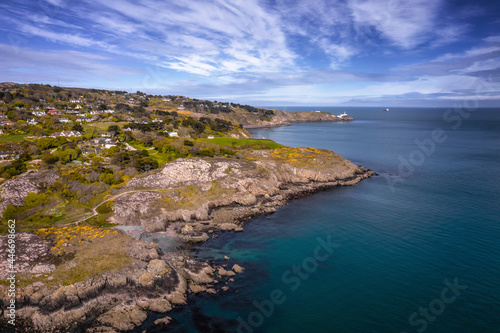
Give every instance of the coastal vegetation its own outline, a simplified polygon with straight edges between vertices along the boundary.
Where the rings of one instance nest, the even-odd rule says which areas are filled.
[[[6,239],[10,221],[15,221],[16,245],[19,249],[19,288],[23,289],[19,307],[36,311],[37,326],[53,330],[54,321],[70,325],[97,317],[104,328],[131,329],[145,320],[146,311],[168,312],[174,304],[185,304],[185,292],[213,291],[214,271],[210,266],[173,253],[163,254],[155,244],[137,240],[114,227],[118,225],[141,226],[145,231],[165,231],[186,243],[206,241],[215,230],[242,231],[242,221],[258,214],[270,214],[290,199],[329,187],[354,184],[372,174],[332,152],[309,148],[289,148],[267,139],[253,139],[245,127],[286,125],[294,121],[338,121],[335,115],[320,113],[294,114],[233,103],[201,100],[179,96],[86,89],[54,87],[47,85],[2,83],[0,88],[0,237]],[[80,318],[67,324],[64,318],[48,319],[59,308]],[[243,270],[236,264],[234,270],[218,267],[217,279],[226,279]],[[123,316],[121,305],[130,304],[137,317]],[[7,242],[1,242],[0,252],[5,254]],[[0,281],[0,289],[8,284],[4,275]]]

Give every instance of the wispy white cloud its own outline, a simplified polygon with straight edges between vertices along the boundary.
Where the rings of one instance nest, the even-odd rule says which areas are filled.
[[[462,38],[475,28],[467,20],[486,14],[479,5],[460,8],[451,13],[449,3],[442,0],[231,0],[134,0],[84,0],[77,2],[62,0],[39,1],[33,0],[12,0],[14,5],[0,4],[0,10],[7,13],[0,24],[1,32],[23,38],[24,43],[18,43],[23,55],[0,66],[1,71],[22,76],[30,73],[53,72],[81,73],[114,79],[128,67],[135,73],[138,65],[147,74],[135,82],[148,82],[147,88],[184,89],[184,93],[199,97],[218,96],[246,96],[263,100],[275,97],[279,100],[300,98],[320,99],[321,95],[335,97],[337,101],[354,100],[358,97],[373,99],[389,96],[433,96],[456,93],[458,85],[465,85],[481,73],[499,71],[500,41],[499,36],[481,37],[474,46],[470,38],[464,51],[438,55],[437,50],[451,43],[465,43]],[[7,53],[0,57],[6,60],[14,55]],[[383,55],[390,55],[394,63],[384,59]],[[420,58],[418,63],[411,57],[417,54]],[[29,60],[40,67],[30,66]],[[62,56],[75,59],[65,61]]]
[[[431,34],[435,29],[439,20],[440,7],[443,0],[426,0],[400,1],[356,0],[348,0],[348,2],[353,14],[355,24],[359,26],[364,26],[368,25],[375,28],[396,45],[404,49],[410,49],[428,40]]]
[[[74,51],[61,51],[57,50],[49,51],[35,51],[26,47],[15,47],[5,44],[0,44],[0,72],[10,76],[15,75],[21,81],[29,80],[37,82],[36,78],[41,77],[48,77],[52,80],[56,77],[63,77],[70,81],[77,81],[82,78],[88,76],[109,80],[116,80],[123,75],[133,75],[141,72],[139,69],[113,65],[108,63],[111,59],[103,56],[90,53]]]
[[[449,53],[439,56],[430,62],[440,62],[455,61],[463,59],[468,59],[483,56],[487,56],[492,54],[496,54],[500,49],[500,45],[497,46],[492,45],[488,46],[481,46],[472,48],[467,50],[463,52],[455,53]]]
[[[131,48],[136,48],[135,44],[136,40],[141,47],[148,45],[148,49],[140,48],[144,51],[157,54],[156,50],[170,47],[168,53],[164,56],[164,65],[174,69],[202,75],[221,73],[228,71],[250,70],[259,67],[278,67],[293,66],[294,53],[288,51],[285,37],[278,19],[266,11],[255,1],[230,3],[225,1],[210,2],[202,1],[178,1],[175,5],[163,2],[145,1],[132,3],[127,1],[102,1],[101,5],[116,13],[112,19],[104,15],[91,18],[95,23],[102,25],[102,28],[109,31],[123,27],[117,34],[122,36],[125,30]],[[140,30],[143,41],[128,34]],[[114,23],[106,25],[111,19]],[[219,66],[212,66],[215,62]]]
[[[49,30],[38,27],[31,25],[26,24],[20,26],[20,32],[33,36],[42,37],[51,41],[63,43],[75,46],[91,47],[89,46],[104,48],[109,47],[105,42],[82,36],[81,35],[65,33],[49,31]]]
[[[464,69],[459,71],[461,73],[472,73],[488,71],[496,70],[500,69],[500,57],[495,58],[482,61],[477,61],[475,62],[470,66]]]

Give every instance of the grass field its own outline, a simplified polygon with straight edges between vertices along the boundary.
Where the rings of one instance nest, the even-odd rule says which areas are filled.
[[[207,142],[220,145],[225,145],[231,147],[241,148],[243,146],[248,146],[254,149],[274,149],[284,147],[284,146],[277,143],[271,140],[261,139],[239,139],[224,137],[218,137],[213,139],[208,139],[202,138],[195,141],[203,142]]]
[[[134,143],[129,143],[130,145],[138,150],[151,150],[152,147],[148,147],[143,145],[136,142],[132,142]]]
[[[0,136],[0,143],[19,142],[23,141],[26,135],[22,134],[18,135],[4,135]]]
[[[107,131],[108,127],[112,125],[117,125],[121,128],[126,124],[130,123],[128,122],[94,122],[96,123],[87,124],[83,125],[84,130],[87,132],[90,130],[91,131],[95,128],[102,131]]]

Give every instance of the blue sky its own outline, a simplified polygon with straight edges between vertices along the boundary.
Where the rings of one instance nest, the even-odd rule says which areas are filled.
[[[55,85],[141,91],[156,94],[177,94],[203,99],[231,101],[256,105],[317,105],[446,106],[466,103],[482,106],[500,106],[500,1],[428,0],[147,0],[126,1],[110,0],[13,0],[0,3],[0,81],[46,83]]]

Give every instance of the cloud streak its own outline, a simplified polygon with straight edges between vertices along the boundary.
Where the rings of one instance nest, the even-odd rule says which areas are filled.
[[[475,6],[453,7],[443,0],[249,0],[174,0],[170,1],[148,0],[84,0],[76,3],[63,0],[37,1],[12,0],[10,4],[0,4],[0,10],[4,13],[0,25],[3,63],[0,69],[11,79],[56,73],[77,82],[84,76],[89,83],[92,77],[111,82],[121,81],[131,89],[174,90],[179,93],[201,98],[216,96],[221,99],[243,98],[242,102],[278,100],[313,100],[350,101],[415,96],[434,98],[462,94],[456,86],[465,86],[478,76],[491,75],[495,83],[499,75],[500,39],[497,35],[479,34],[480,21],[494,9]],[[6,47],[9,43],[17,50],[18,57]]]

